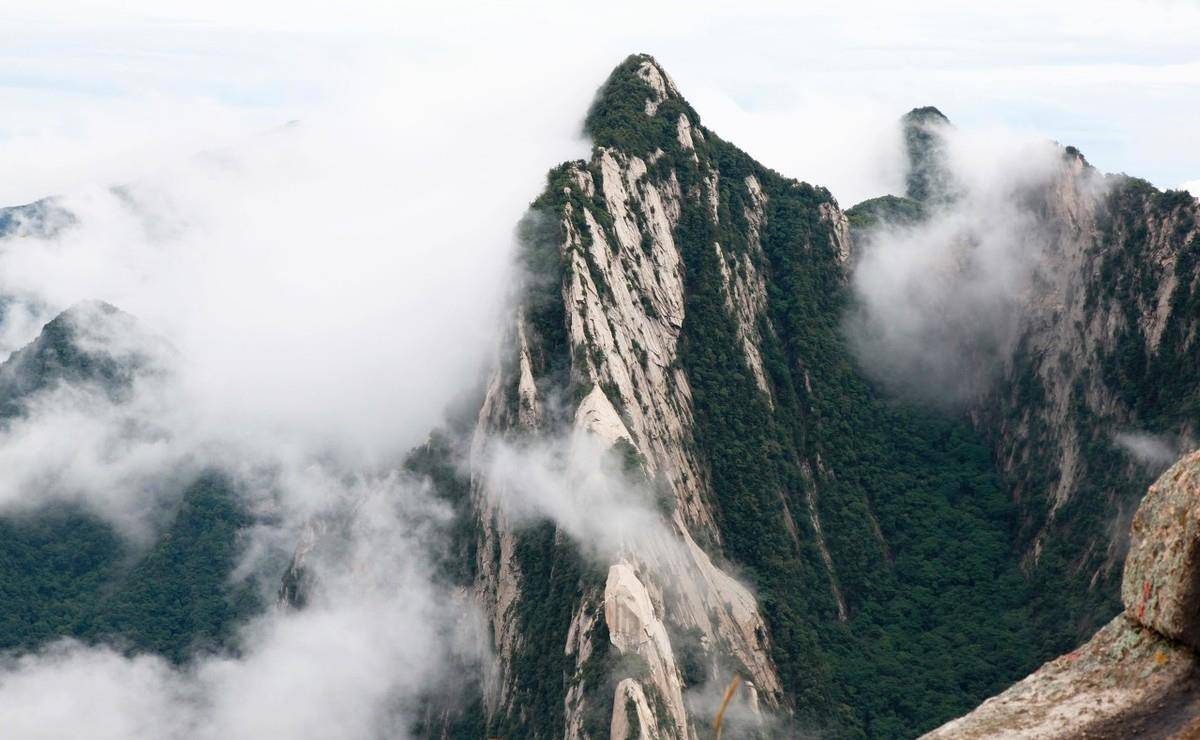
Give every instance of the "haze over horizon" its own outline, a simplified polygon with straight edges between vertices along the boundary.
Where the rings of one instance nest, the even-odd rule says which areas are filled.
[[[951,2],[852,2],[833,9],[754,2],[731,9],[719,3],[606,4],[602,13],[570,6],[547,13],[534,1],[491,6],[368,2],[331,5],[224,1],[199,5],[59,0],[0,9],[0,100],[7,114],[0,123],[0,166],[24,175],[0,184],[0,203],[16,205],[90,181],[121,181],[172,152],[209,147],[290,121],[337,112],[349,102],[439,76],[462,97],[479,97],[481,118],[516,80],[537,80],[521,101],[528,109],[581,121],[587,99],[611,66],[631,52],[654,53],[715,131],[792,177],[829,187],[843,207],[894,189],[896,173],[879,165],[879,139],[908,108],[935,104],[959,125],[1041,136],[1078,147],[1101,170],[1142,176],[1161,188],[1196,187],[1200,172],[1200,57],[1195,41],[1200,5],[1187,1],[1014,3],[970,9]]]

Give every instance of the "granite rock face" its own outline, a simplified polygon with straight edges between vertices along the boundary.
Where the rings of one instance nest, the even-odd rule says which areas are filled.
[[[780,708],[782,688],[755,595],[711,559],[697,540],[719,551],[721,536],[712,505],[714,495],[704,461],[695,450],[692,390],[678,358],[685,299],[683,257],[676,235],[684,208],[700,202],[711,220],[717,218],[718,171],[694,152],[705,133],[688,113],[668,112],[684,105],[672,81],[651,57],[634,57],[622,84],[644,83],[645,101],[628,114],[652,124],[668,119],[678,156],[696,165],[703,175],[688,186],[659,149],[646,152],[631,146],[596,146],[590,161],[568,162],[552,173],[550,188],[535,205],[536,219],[526,245],[554,267],[516,306],[475,427],[472,460],[478,560],[473,595],[488,620],[498,667],[485,683],[485,703],[490,725],[532,736],[697,738],[696,720],[686,702],[680,640],[703,656],[701,670],[735,664],[769,709]],[[567,431],[592,437],[603,449],[624,454],[661,499],[661,526],[653,538],[630,544],[604,562],[605,578],[585,572],[573,583],[564,645],[554,633],[530,633],[525,625],[549,610],[533,595],[545,566],[531,555],[530,534],[508,518],[505,492],[486,472],[488,449],[500,440],[552,438]],[[722,260],[726,308],[736,319],[745,360],[766,392],[757,329],[765,300],[765,285],[750,261],[725,254],[714,244]],[[529,663],[549,651],[563,655],[561,728],[528,717],[528,706],[539,698],[527,688]],[[756,244],[767,204],[752,176],[744,186],[759,197],[750,199],[744,218],[747,239]],[[550,558],[558,570],[572,560],[572,542],[558,532]],[[815,217],[833,220],[844,245],[849,243],[844,216],[833,206]],[[598,672],[607,659],[621,667]]]

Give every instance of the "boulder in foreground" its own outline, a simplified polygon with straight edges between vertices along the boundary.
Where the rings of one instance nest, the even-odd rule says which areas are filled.
[[[1200,649],[1200,450],[1183,457],[1153,484],[1138,509],[1131,526],[1131,541],[1122,583],[1122,595],[1127,617],[1170,638]]]

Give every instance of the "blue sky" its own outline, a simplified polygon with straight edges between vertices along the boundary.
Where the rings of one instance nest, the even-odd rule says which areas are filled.
[[[0,10],[0,162],[9,176],[0,189],[0,202],[15,202],[90,180],[123,175],[119,162],[142,162],[180,147],[201,147],[322,111],[337,110],[347,94],[407,84],[415,76],[438,76],[446,66],[479,70],[476,77],[457,75],[452,81],[462,96],[479,95],[484,119],[496,84],[526,87],[532,116],[557,105],[587,106],[573,87],[590,92],[624,53],[647,50],[658,57],[712,128],[791,176],[828,185],[845,205],[894,187],[895,173],[878,162],[887,153],[886,126],[911,106],[935,104],[961,126],[1040,135],[1077,146],[1101,169],[1132,173],[1169,188],[1200,177],[1200,2],[1119,2],[895,3],[713,3],[467,3],[291,3],[266,1],[175,3],[52,1]]]

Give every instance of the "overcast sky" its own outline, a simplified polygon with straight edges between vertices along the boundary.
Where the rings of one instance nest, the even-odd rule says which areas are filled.
[[[0,2],[0,204],[24,201],[97,179],[128,178],[164,154],[209,146],[337,106],[345,96],[408,85],[415,76],[436,78],[453,66],[446,83],[467,100],[501,80],[527,98],[530,117],[586,105],[587,97],[624,54],[642,50],[656,55],[712,128],[785,174],[828,186],[845,206],[894,187],[895,173],[879,162],[885,123],[914,106],[936,104],[958,125],[1032,132],[1079,147],[1100,169],[1137,174],[1165,188],[1200,179],[1200,2],[1194,0],[967,3],[956,2],[738,3],[623,3],[500,3],[316,2],[233,0],[163,3],[149,0]],[[478,136],[488,136],[488,109],[478,110]],[[413,115],[421,115],[422,100],[412,98]]]

